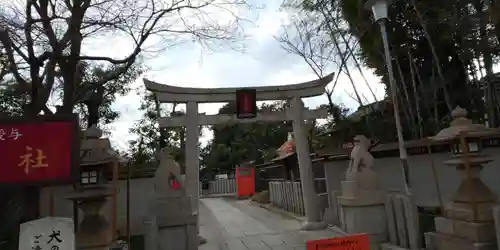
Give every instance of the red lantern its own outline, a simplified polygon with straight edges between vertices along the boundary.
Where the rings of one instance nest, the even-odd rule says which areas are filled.
[[[239,118],[253,118],[257,116],[256,94],[256,90],[254,89],[241,89],[236,91],[237,116]]]

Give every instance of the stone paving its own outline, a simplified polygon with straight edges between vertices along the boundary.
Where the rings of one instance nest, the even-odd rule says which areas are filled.
[[[291,218],[272,212],[253,204],[246,200],[242,201],[220,198],[206,198],[201,200],[200,205],[200,234],[207,239],[207,243],[199,247],[199,250],[297,250],[305,249],[305,241],[313,239],[317,239],[340,236],[337,232],[329,229],[318,231],[300,231],[301,222],[295,219]]]

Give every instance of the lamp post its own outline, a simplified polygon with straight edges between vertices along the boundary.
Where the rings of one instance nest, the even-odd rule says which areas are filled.
[[[386,21],[388,17],[388,5],[390,4],[390,0],[370,0],[365,3],[365,8],[372,11],[375,22],[379,23],[383,42],[385,58],[389,77],[390,93],[392,101],[394,112],[394,116],[397,133],[399,150],[403,171],[403,176],[404,176],[406,192],[410,194],[409,171],[407,156],[407,152],[404,143],[402,128],[399,112],[398,102],[396,97],[397,95],[396,86],[392,64],[392,59],[389,47],[387,30],[386,25]]]

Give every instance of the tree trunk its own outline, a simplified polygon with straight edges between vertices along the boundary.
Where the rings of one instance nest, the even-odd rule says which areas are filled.
[[[408,53],[409,67],[412,81],[412,85],[413,93],[415,100],[415,106],[417,118],[417,123],[419,131],[419,139],[423,139],[424,135],[423,130],[423,122],[420,110],[420,101],[418,92],[417,87],[417,83],[415,79],[416,75],[415,73],[415,69],[413,67],[413,59],[411,55],[410,49],[408,47]]]
[[[400,112],[402,111],[406,119],[406,123],[407,123],[413,138],[414,138],[415,132],[416,130],[414,124],[412,115],[409,111],[409,105],[404,105],[408,103],[408,102],[407,98],[405,103],[405,99],[403,96],[406,88],[404,83],[403,86],[396,84],[396,90],[397,92],[396,101],[400,103],[401,108]],[[400,66],[398,60],[395,60],[395,64],[398,69],[398,70],[402,83],[404,80]],[[400,90],[403,88],[403,91]]]
[[[485,91],[484,89],[488,118],[488,126],[492,128],[494,127],[498,127],[496,108],[493,92],[493,83],[491,77],[494,74],[493,69],[493,61],[490,49],[488,31],[487,33],[486,27],[487,23],[484,16],[482,16],[479,22],[480,50],[482,54],[486,78],[483,78],[485,85]],[[482,1],[475,0],[474,3],[474,7],[477,13],[482,13],[484,5]]]

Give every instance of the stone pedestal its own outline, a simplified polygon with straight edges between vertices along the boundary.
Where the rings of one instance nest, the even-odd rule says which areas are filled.
[[[156,222],[156,216],[152,215],[148,215],[148,216],[143,217],[143,224],[145,240],[145,246],[144,250],[157,250],[158,248],[157,238],[158,228]]]
[[[443,250],[489,250],[497,249],[493,212],[493,208],[497,201],[497,197],[481,180],[479,174],[483,164],[493,161],[481,152],[483,138],[498,135],[500,131],[495,128],[487,128],[481,124],[474,124],[467,116],[467,111],[458,106],[451,114],[453,118],[449,127],[442,130],[435,136],[431,138],[435,141],[450,142],[453,155],[451,159],[444,162],[446,165],[453,166],[461,172],[462,180],[457,191],[449,203],[444,206],[443,217],[435,218],[436,232],[426,233],[426,245],[428,249]]]
[[[444,217],[435,218],[436,232],[426,233],[426,244],[430,249],[441,250],[446,250],[450,249],[457,250],[489,250],[497,249],[495,226],[493,216],[493,206],[495,205],[496,197],[486,185],[477,177],[473,177],[470,181],[464,179],[452,201],[445,206],[444,213]],[[472,198],[478,203],[476,207],[473,206]]]
[[[184,185],[184,177],[180,175],[180,167],[170,156],[167,149],[163,149],[159,152],[158,157],[160,164],[155,173],[154,179],[155,187],[155,195],[149,205],[149,215],[154,217],[154,223],[155,233],[150,233],[150,239],[156,239],[156,250],[176,250],[180,249],[191,250],[197,250],[200,243],[197,224],[198,218],[198,211],[197,209],[198,195],[190,196]]]
[[[371,249],[378,249],[379,242],[380,243],[386,242],[388,237],[387,222],[385,208],[384,192],[380,190],[373,190],[361,189],[357,181],[343,181],[341,184],[342,193],[338,198],[340,221],[341,226],[344,231],[350,234],[365,233],[370,235]]]
[[[200,239],[198,238],[197,215],[193,211],[190,197],[181,197],[177,198],[169,197],[158,198],[150,204],[150,214],[155,215],[155,222],[157,230],[155,237],[159,248],[159,250],[176,250],[181,249],[190,250],[194,250],[198,249]]]
[[[108,250],[113,240],[113,236],[108,223],[104,217],[99,212],[106,201],[106,197],[100,197],[93,199],[88,199],[80,201],[78,205],[82,211],[84,216],[79,226],[79,229],[75,235],[76,245],[76,249],[95,250]]]

